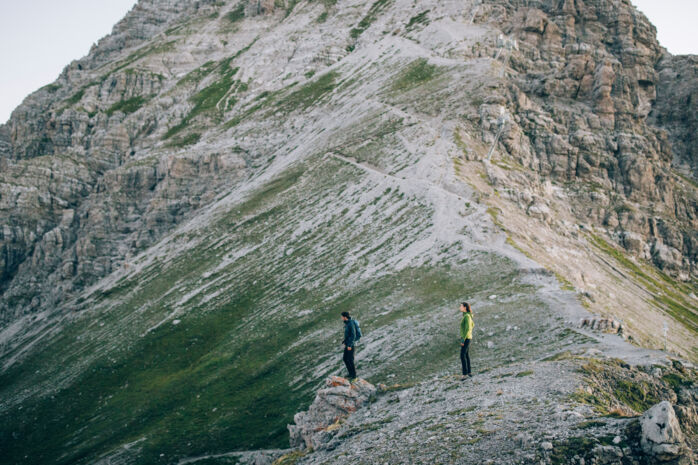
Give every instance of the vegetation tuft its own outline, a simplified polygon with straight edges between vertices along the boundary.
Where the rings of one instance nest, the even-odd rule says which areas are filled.
[[[224,18],[230,23],[235,23],[245,18],[245,2],[240,2],[237,6],[225,15]]]
[[[428,12],[429,14],[430,10],[426,10],[416,15],[411,18],[406,26],[406,31],[410,31],[419,25],[428,25],[429,23]]]
[[[83,98],[86,87],[83,87],[70,97],[65,100],[65,103],[69,106],[71,106],[77,103]]]
[[[335,89],[337,78],[340,75],[335,71],[331,71],[304,85],[295,91],[292,92],[285,97],[279,99],[277,105],[273,111],[281,111],[285,113],[289,113],[296,110],[304,110],[317,102]]]
[[[236,56],[232,56],[217,63],[208,62],[198,69],[190,73],[177,84],[197,82],[217,71],[217,77],[213,82],[190,97],[193,107],[180,123],[169,129],[164,136],[164,139],[168,139],[176,135],[190,125],[192,121],[201,115],[207,114],[219,117],[236,104],[236,100],[234,96],[237,92],[243,92],[247,90],[247,84],[233,78],[238,73],[239,67],[231,67],[231,63]]]
[[[350,36],[354,39],[358,38],[365,30],[369,28],[372,23],[377,19],[377,16],[387,8],[392,0],[378,0],[374,3],[373,3],[366,15],[362,19],[350,32]]]
[[[126,100],[119,101],[106,110],[105,113],[110,116],[116,112],[121,112],[125,114],[129,114],[134,112],[141,108],[146,102],[145,98],[141,96],[137,96]]]
[[[694,286],[684,283],[680,283],[649,264],[643,267],[627,258],[624,253],[617,248],[612,246],[598,235],[588,234],[589,241],[598,249],[617,261],[633,279],[645,286],[647,290],[653,294],[653,302],[657,307],[662,309],[693,332],[698,334],[698,309],[686,298],[689,294],[696,291]]]
[[[191,133],[180,137],[176,137],[167,143],[167,147],[181,148],[186,146],[195,144],[199,141],[201,137],[201,133]]]
[[[426,58],[419,58],[412,62],[399,73],[396,79],[391,86],[391,90],[395,92],[404,91],[421,85],[429,81],[435,77],[437,68],[436,65],[429,64]]]

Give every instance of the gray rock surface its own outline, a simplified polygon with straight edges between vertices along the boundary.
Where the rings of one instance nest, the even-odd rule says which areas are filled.
[[[667,400],[657,404],[644,413],[640,419],[641,429],[642,427],[641,445],[645,453],[661,462],[673,461],[679,457],[686,454],[686,450],[684,442],[684,437],[676,414],[671,404]]]

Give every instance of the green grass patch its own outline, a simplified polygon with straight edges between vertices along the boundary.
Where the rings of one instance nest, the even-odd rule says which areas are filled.
[[[83,87],[76,92],[70,97],[65,100],[65,103],[69,106],[71,106],[77,103],[83,98],[86,87]]]
[[[51,83],[40,88],[39,90],[43,90],[50,93],[54,93],[59,90],[62,86],[61,84],[55,83]]]
[[[229,90],[233,84],[233,76],[238,72],[238,67],[231,70],[221,73],[222,78],[201,90],[189,99],[195,104],[189,115],[189,119],[193,118],[202,113],[218,109],[218,105]],[[228,104],[219,110],[224,112]]]
[[[698,181],[688,176],[687,176],[680,172],[674,170],[674,173],[681,179],[687,183],[691,186],[696,189],[698,189]]]
[[[391,89],[394,92],[406,91],[424,84],[428,82],[434,78],[436,74],[436,65],[429,64],[427,58],[420,58],[413,61],[409,64],[400,72],[395,80],[392,84]]]
[[[648,409],[659,401],[659,399],[649,391],[647,383],[640,381],[640,382],[624,380],[619,380],[616,385],[613,392],[614,395],[617,399],[637,412],[641,413]]]
[[[432,208],[428,201],[386,189],[352,165],[317,154],[304,163],[293,166],[249,194],[212,213],[206,226],[168,236],[173,253],[132,268],[132,274],[101,294],[89,294],[81,305],[87,311],[75,312],[50,331],[18,361],[0,373],[1,422],[0,445],[6,463],[42,465],[91,464],[143,437],[127,462],[135,464],[175,463],[185,457],[247,449],[288,447],[287,427],[296,412],[306,409],[326,375],[342,373],[341,351],[337,347],[342,328],[337,313],[345,309],[361,320],[367,345],[376,334],[399,335],[402,324],[431,324],[419,342],[371,359],[371,383],[390,381],[404,388],[456,368],[458,315],[456,304],[466,295],[481,303],[474,309],[478,325],[503,334],[506,325],[516,324],[522,331],[512,332],[495,348],[486,350],[476,344],[472,350],[480,372],[527,357],[535,359],[560,344],[556,331],[544,332],[534,345],[525,343],[528,334],[553,313],[535,296],[536,287],[522,282],[518,266],[505,257],[457,248],[442,250],[439,263],[396,269],[388,265],[400,249],[428,238]],[[356,194],[347,188],[365,180],[369,192],[375,187],[376,204],[358,211]],[[487,296],[496,292],[503,301],[489,303]],[[358,368],[362,373],[362,347],[358,347]],[[365,277],[368,268],[380,268],[382,272]],[[506,313],[506,322],[493,313]]]
[[[428,25],[429,23],[428,13],[431,11],[428,9],[412,17],[409,21],[406,26],[406,30],[410,31],[419,25]]]
[[[114,104],[105,111],[106,114],[110,116],[116,112],[121,112],[125,114],[129,114],[134,112],[141,108],[147,101],[143,96],[137,96],[132,98],[125,100],[120,101]]]
[[[324,97],[330,93],[335,89],[337,80],[339,75],[335,70],[322,75],[316,79],[303,85],[303,86],[284,97],[279,97],[276,107],[271,111],[275,112],[280,111],[286,113],[298,110],[304,110],[320,101]]]
[[[245,15],[245,2],[240,2],[237,6],[223,16],[228,23],[236,23],[244,19]]]
[[[584,421],[579,423],[572,428],[576,429],[587,429],[606,426],[606,422],[597,420],[587,420],[589,421]]]
[[[177,86],[193,83],[198,83],[205,77],[215,70],[219,63],[213,61],[209,61],[204,64],[198,68],[189,72],[183,78],[178,81]]]
[[[181,137],[175,137],[165,145],[168,147],[181,148],[187,146],[195,144],[200,140],[201,134],[196,132],[185,135]]]
[[[466,414],[473,411],[477,409],[477,407],[475,406],[469,406],[471,407],[467,407],[450,411],[449,410],[448,415],[457,416]]]
[[[653,294],[653,300],[654,304],[692,331],[698,333],[698,309],[685,297],[691,292],[695,292],[695,287],[684,283],[679,283],[648,263],[644,269],[629,259],[618,249],[612,246],[599,236],[589,233],[588,237],[591,243],[604,253],[616,260],[634,280],[643,285]]]
[[[519,378],[532,375],[534,374],[534,371],[530,370],[525,370],[527,371],[520,372],[515,375],[516,378]]]
[[[378,0],[372,5],[367,13],[361,20],[350,32],[350,36],[354,39],[358,38],[365,30],[369,28],[372,23],[376,20],[378,15],[384,11],[390,4],[392,0]]]
[[[576,289],[572,283],[559,273],[555,272],[554,273],[554,274],[556,278],[561,285],[561,289],[563,290],[570,291],[575,291]]]
[[[683,387],[689,387],[693,385],[693,381],[678,374],[674,373],[669,373],[662,376],[662,379],[668,384],[677,392]]]
[[[163,139],[168,139],[176,135],[191,124],[198,116],[205,115],[220,116],[230,109],[236,102],[234,95],[238,92],[243,92],[247,90],[247,84],[234,79],[239,69],[230,65],[235,56],[223,60],[216,64],[208,63],[184,77],[182,81],[189,82],[199,81],[217,70],[217,79],[207,86],[194,94],[188,99],[193,103],[193,107],[180,123],[170,128],[165,134]]]
[[[566,465],[570,463],[570,458],[577,456],[582,457],[587,457],[599,442],[595,438],[583,437],[574,437],[564,440],[566,441],[555,442],[554,447],[550,454],[549,458],[552,465]]]
[[[460,135],[460,131],[455,129],[454,134],[454,141],[457,147],[460,149],[464,156],[468,157],[469,150],[466,143],[465,143]]]
[[[99,80],[103,80],[121,70],[141,59],[151,55],[163,54],[174,50],[176,41],[170,41],[166,42],[156,43],[144,46],[139,49],[120,62],[116,62],[119,64],[107,74]]]

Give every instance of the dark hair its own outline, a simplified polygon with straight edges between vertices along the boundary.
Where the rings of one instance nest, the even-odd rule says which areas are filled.
[[[467,309],[465,310],[469,313],[471,313],[471,311],[470,304],[467,302],[461,302],[461,305]]]
[[[350,316],[349,312],[345,311],[344,311],[340,313],[342,317],[350,318]]]

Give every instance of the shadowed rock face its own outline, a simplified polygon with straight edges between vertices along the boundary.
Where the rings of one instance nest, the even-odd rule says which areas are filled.
[[[674,156],[674,164],[687,176],[692,177],[694,181],[698,178],[698,104],[698,56],[676,56],[664,55],[657,66],[658,78],[656,103],[650,115],[650,121],[668,132]]]

